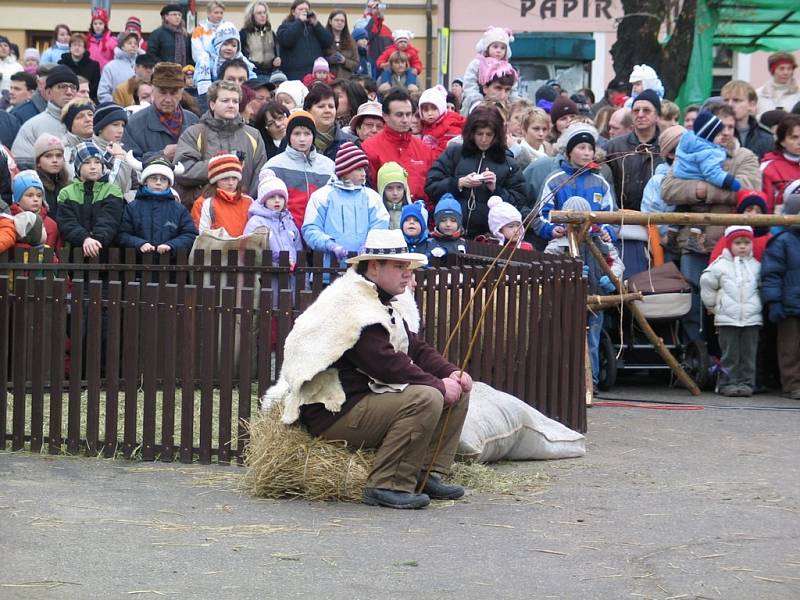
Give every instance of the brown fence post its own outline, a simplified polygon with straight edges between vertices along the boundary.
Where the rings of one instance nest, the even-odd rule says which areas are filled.
[[[37,453],[41,451],[43,440],[43,417],[44,411],[45,349],[46,341],[44,337],[44,327],[47,320],[48,305],[45,290],[46,280],[42,277],[35,277],[33,292],[31,351],[31,428],[30,436],[31,452]]]
[[[89,289],[87,331],[86,356],[87,389],[86,428],[86,454],[93,457],[98,454],[100,392],[102,341],[102,282],[98,280],[91,280],[88,285]]]
[[[80,430],[82,395],[83,333],[84,279],[74,279],[72,283],[72,294],[70,306],[70,367],[68,401],[67,430],[67,452],[71,454],[78,454],[80,447],[81,434]]]
[[[55,279],[52,284],[51,323],[52,337],[50,367],[50,397],[49,420],[48,453],[54,455],[60,454],[62,445],[62,388],[65,371],[66,315],[67,310],[66,293],[66,281],[62,279]]]
[[[123,453],[126,458],[131,458],[138,444],[137,435],[138,390],[139,378],[139,360],[140,286],[139,282],[127,282],[125,292],[125,304],[123,312],[123,363],[122,368],[124,379],[125,400],[123,442]]]
[[[121,314],[122,284],[118,275],[117,279],[108,283],[108,299],[106,307],[107,321],[107,338],[105,360],[105,388],[106,392],[105,413],[105,428],[103,450],[103,455],[108,458],[114,457],[118,444],[119,414],[119,389],[121,345]]]
[[[157,366],[160,353],[158,347],[158,318],[159,284],[155,283],[147,283],[144,287],[142,299],[142,345],[141,354],[143,358],[142,373],[143,403],[142,450],[142,460],[151,461],[155,459],[155,439],[157,388]]]
[[[250,420],[251,413],[252,379],[252,360],[254,309],[254,290],[249,287],[244,287],[241,292],[240,348],[239,355],[239,374],[237,434],[236,456],[239,464],[243,464],[244,450],[248,440],[245,422]]]
[[[180,462],[186,464],[192,463],[193,458],[195,374],[195,360],[197,345],[199,338],[195,330],[197,307],[197,285],[187,285],[183,288],[184,292],[183,306],[180,313],[182,326],[181,367],[182,386],[181,393],[181,407]]]
[[[160,362],[162,366],[162,408],[161,431],[161,460],[165,462],[172,462],[174,457],[175,405],[176,371],[178,323],[177,298],[177,284],[167,284],[161,287],[161,301],[159,305],[159,330],[160,340],[158,345],[163,354]]]
[[[25,275],[14,279],[14,297],[13,330],[11,344],[12,351],[13,379],[12,447],[13,452],[24,448],[26,403],[26,391],[28,344],[28,340],[26,323],[27,319],[27,295],[28,279]]]
[[[9,275],[0,275],[0,382],[3,386],[0,390],[0,450],[5,450],[7,429],[7,392],[9,379],[8,374],[8,363],[12,329],[9,322],[12,302]]]
[[[213,379],[216,351],[215,341],[219,330],[215,308],[216,288],[209,286],[203,286],[202,294],[201,342],[202,346],[200,382],[201,386],[199,442],[199,463],[206,464],[211,464],[212,438],[213,400]]]
[[[221,301],[220,356],[219,378],[220,376],[218,419],[218,463],[225,464],[230,464],[231,438],[232,397],[234,362],[234,345],[236,336],[235,329],[236,289],[225,285],[222,289]]]

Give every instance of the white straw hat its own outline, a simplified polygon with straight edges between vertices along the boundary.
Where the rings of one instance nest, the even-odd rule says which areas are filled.
[[[410,261],[412,270],[427,264],[427,258],[424,254],[409,252],[405,239],[400,229],[374,229],[369,231],[364,246],[358,255],[347,260],[348,264],[353,265],[366,260],[385,260]]]

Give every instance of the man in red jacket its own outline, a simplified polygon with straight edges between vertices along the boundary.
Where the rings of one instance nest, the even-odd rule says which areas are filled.
[[[432,149],[419,139],[412,135],[411,130],[413,113],[410,97],[406,90],[394,87],[384,98],[382,105],[383,116],[386,126],[381,132],[363,142],[362,149],[368,156],[371,181],[377,181],[377,172],[383,164],[392,161],[399,163],[408,173],[408,183],[413,198],[409,200],[423,199],[432,211],[433,206],[424,191],[427,174],[433,163]]]

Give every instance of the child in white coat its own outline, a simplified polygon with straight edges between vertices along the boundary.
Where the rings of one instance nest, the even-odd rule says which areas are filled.
[[[725,231],[726,246],[721,255],[703,272],[700,281],[702,303],[715,315],[715,324],[718,328],[718,339],[722,351],[721,362],[722,369],[718,391],[724,396],[747,397],[752,395],[755,384],[755,369],[760,326],[763,322],[761,301],[759,293],[760,263],[754,258],[752,250],[753,230],[748,226],[730,226]]]

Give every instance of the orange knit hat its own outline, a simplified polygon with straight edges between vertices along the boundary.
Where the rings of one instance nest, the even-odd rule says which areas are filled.
[[[228,177],[235,177],[242,180],[242,164],[239,158],[235,154],[227,153],[221,153],[214,156],[209,160],[208,169],[209,183],[213,184],[222,179]]]

